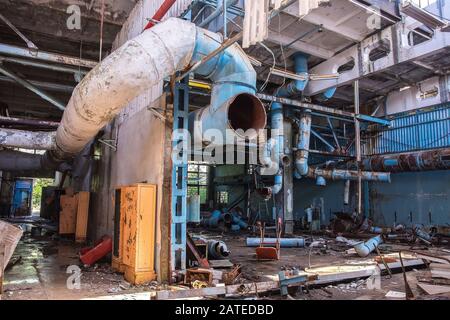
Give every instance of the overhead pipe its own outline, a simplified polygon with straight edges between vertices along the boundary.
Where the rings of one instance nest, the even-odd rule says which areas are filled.
[[[361,171],[361,172],[349,170],[332,169],[328,169],[314,168],[310,167],[308,171],[308,177],[317,179],[319,176],[323,179],[334,180],[350,180],[354,181],[358,180],[359,173],[361,176],[361,180],[367,181],[390,182],[390,173],[381,172]]]
[[[271,109],[271,129],[273,130],[275,143],[275,152],[274,161],[278,164],[279,168],[274,178],[274,184],[271,188],[272,194],[277,194],[282,189],[283,179],[283,173],[281,164],[284,152],[284,135],[283,128],[284,124],[283,111],[283,107],[281,103],[273,101]],[[306,76],[304,80],[295,80],[281,87],[275,92],[275,96],[280,97],[288,97],[301,92],[305,89],[308,81]],[[301,53],[294,54],[295,73],[299,75],[307,75],[308,67],[307,63],[309,55]]]
[[[450,169],[450,148],[446,148],[442,149],[437,149],[425,151],[387,155],[378,155],[365,158],[362,162],[362,167],[366,170],[386,171],[393,172],[421,171],[440,170],[446,170]]]
[[[55,148],[55,139],[56,133],[55,131],[49,132],[29,131],[13,129],[0,128],[0,146],[7,147],[11,147],[28,149],[47,150],[51,150]]]
[[[200,27],[205,27],[211,22],[219,16],[224,12],[223,2],[220,0],[218,1],[221,1],[222,5],[218,5],[214,11],[205,19],[200,23],[197,25]],[[227,0],[225,4],[225,10],[227,10],[231,5],[235,5],[238,1],[239,0]]]
[[[169,18],[128,41],[108,56],[85,76],[75,89],[64,113],[56,135],[56,149],[46,154],[46,158],[52,162],[64,161],[82,150],[84,146],[132,100],[137,96],[176,72],[186,69],[220,46],[221,39],[219,35],[197,27],[193,23],[175,18]],[[238,45],[235,43],[196,69],[197,73],[213,80],[212,89],[211,105],[195,112],[195,118],[200,121],[199,126],[214,128],[224,131],[231,128],[233,132],[238,129],[253,129],[257,131],[265,127],[266,117],[264,106],[255,96],[256,74],[246,55]]]
[[[59,122],[50,121],[46,120],[42,120],[25,118],[20,118],[8,117],[0,116],[0,125],[22,126],[38,127],[49,128],[55,128],[55,129],[59,126]]]
[[[37,171],[42,169],[41,162],[41,155],[32,153],[22,152],[11,150],[0,150],[0,171]]]
[[[305,80],[295,80],[288,83],[282,86],[276,91],[275,96],[280,97],[289,97],[303,92],[308,82],[308,67],[307,63],[308,61],[309,55],[300,52],[293,55],[294,62],[294,67],[296,75],[301,75],[305,76]]]

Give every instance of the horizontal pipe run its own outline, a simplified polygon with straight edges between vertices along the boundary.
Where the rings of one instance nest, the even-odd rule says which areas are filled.
[[[55,128],[55,129],[59,126],[59,122],[50,121],[33,119],[17,118],[0,116],[0,125],[10,125],[15,126],[13,125],[26,126],[38,127],[49,128]]]
[[[364,170],[370,170],[394,172],[422,171],[439,170],[446,170],[450,169],[450,148],[446,148],[442,149],[438,149],[426,151],[388,155],[372,156],[362,160],[362,165]]]
[[[7,147],[22,148],[26,149],[49,150],[53,149],[55,146],[55,139],[56,133],[55,131],[49,132],[40,132],[11,129],[4,128],[0,128],[0,146]]]
[[[303,238],[281,238],[280,241],[280,247],[304,247],[305,245],[305,239]],[[246,238],[246,246],[251,247],[257,247],[261,245],[261,238]],[[276,246],[277,239],[275,238],[264,238],[263,241],[263,246]]]
[[[359,172],[356,170],[353,171],[351,170],[329,169],[311,168],[310,166],[308,173],[308,178],[314,178],[321,177],[328,180],[350,180],[354,181],[358,180],[358,176],[361,175],[361,180],[366,181],[371,181],[386,182],[390,183],[390,173],[382,172],[361,171]]]
[[[37,154],[22,152],[11,150],[0,150],[0,171],[15,171],[13,172],[21,171],[38,171],[42,170],[41,159],[41,155]]]

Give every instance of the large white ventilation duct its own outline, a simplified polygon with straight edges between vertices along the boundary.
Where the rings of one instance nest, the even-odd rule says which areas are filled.
[[[49,161],[61,161],[74,156],[109,122],[133,99],[175,72],[183,70],[220,46],[220,39],[218,35],[197,27],[193,23],[175,18],[170,18],[143,32],[135,38],[128,41],[91,70],[75,89],[65,111],[56,135],[56,149],[47,154]],[[246,109],[251,111],[249,116],[260,120],[252,122],[251,118],[244,121],[244,126],[262,129],[265,125],[265,111],[261,102],[256,97],[239,99],[240,94],[253,95],[255,91],[256,75],[248,59],[238,45],[234,44],[198,69],[197,73],[210,78],[213,82],[211,108],[203,113],[206,118],[217,128],[229,127],[234,123],[239,126],[242,115],[247,113]],[[225,117],[215,117],[225,113]]]

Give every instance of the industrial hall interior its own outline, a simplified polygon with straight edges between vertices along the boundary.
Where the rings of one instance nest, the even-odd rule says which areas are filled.
[[[450,300],[450,0],[0,0],[0,300],[277,300]]]

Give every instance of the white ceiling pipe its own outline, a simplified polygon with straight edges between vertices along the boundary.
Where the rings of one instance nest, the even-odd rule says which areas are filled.
[[[51,150],[55,148],[55,140],[56,132],[49,132],[29,131],[12,129],[0,128],[0,146],[7,147],[13,147],[27,149],[47,150]]]
[[[208,31],[198,28],[193,23],[175,18],[169,18],[127,42],[112,53],[87,74],[75,89],[63,115],[56,137],[56,149],[48,155],[50,159],[58,161],[67,159],[82,150],[84,146],[132,100],[137,96],[176,72],[183,70],[203,57],[196,48],[197,38],[203,39]],[[200,70],[212,72],[218,77],[210,76],[213,81],[225,81],[225,84],[218,85],[222,92],[239,93],[228,89],[226,84],[235,81],[242,81],[241,78],[249,79],[252,83],[247,85],[254,87],[256,83],[256,74],[246,56],[242,55],[250,67],[249,74],[236,74],[231,77],[232,73],[227,73],[220,70],[211,69],[215,60],[216,65],[220,59],[215,58],[197,71],[204,75]],[[220,99],[223,95],[215,93],[220,90],[213,85],[212,104],[213,111],[220,109]],[[220,55],[221,57],[231,50],[236,53],[235,44]],[[231,62],[226,69],[233,70]],[[212,50],[217,48],[211,45]]]

